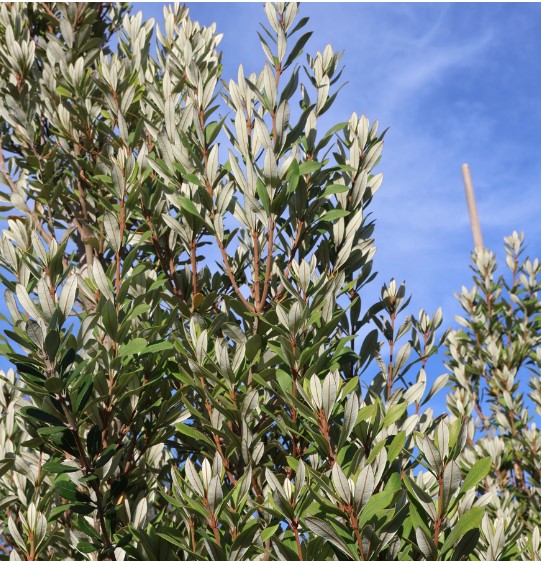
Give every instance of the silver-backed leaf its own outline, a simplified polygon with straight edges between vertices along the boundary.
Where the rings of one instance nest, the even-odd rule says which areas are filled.
[[[206,173],[207,171],[207,177],[212,186],[214,184],[218,175],[219,151],[219,144],[214,144],[211,149],[208,155],[207,166]]]
[[[442,419],[438,424],[436,431],[436,438],[437,446],[439,450],[442,457],[447,458],[449,454],[450,436],[449,426],[446,419]]]
[[[425,371],[422,367],[419,372],[416,383],[411,386],[404,394],[404,398],[408,404],[419,403],[423,395],[426,388],[426,375]]]
[[[425,532],[421,526],[417,526],[415,530],[416,539],[417,545],[420,551],[423,556],[427,561],[431,561],[435,559],[436,553],[436,549],[432,539],[426,536]]]
[[[211,510],[215,511],[217,507],[221,502],[223,498],[223,493],[221,483],[219,477],[216,475],[212,477],[212,478],[208,486],[207,497],[208,503]]]
[[[331,475],[333,484],[338,494],[344,503],[349,504],[351,503],[351,492],[348,480],[339,464],[336,461],[333,466]]]
[[[64,318],[67,318],[71,311],[73,307],[75,301],[77,289],[78,282],[77,281],[77,275],[73,274],[70,274],[63,285],[61,293],[58,300],[58,306],[61,313]]]
[[[210,463],[207,458],[204,458],[201,464],[201,477],[205,490],[207,490],[209,485],[212,478],[212,468]]]
[[[439,474],[441,472],[443,465],[441,455],[434,443],[429,437],[420,433],[416,433],[416,439],[419,449],[430,467],[435,474]]]
[[[188,458],[185,463],[185,471],[188,482],[191,488],[199,495],[203,497],[205,494],[205,490],[203,484],[195,467],[191,460]]]
[[[248,136],[246,126],[246,120],[242,111],[238,111],[235,117],[234,122],[237,142],[240,153],[247,158],[249,157],[249,153]]]
[[[266,123],[256,112],[254,122],[254,132],[257,136],[262,146],[267,150],[271,151],[273,150],[273,146],[269,132]]]
[[[104,217],[103,221],[106,235],[109,242],[112,248],[115,252],[119,251],[121,247],[120,228],[117,216],[111,212],[107,212]]]
[[[285,499],[287,500],[285,491],[282,485],[277,478],[273,472],[269,468],[265,468],[265,478],[271,489],[275,492],[279,494]]]
[[[122,198],[125,194],[126,185],[124,176],[118,164],[114,163],[113,162],[111,170],[111,175],[113,183],[113,187],[115,188],[116,193],[119,198]]]
[[[26,327],[26,331],[30,339],[39,347],[43,347],[44,338],[43,331],[38,321],[32,320],[28,320]]]
[[[373,471],[371,465],[366,465],[360,472],[355,485],[354,492],[354,503],[358,510],[362,509],[366,504],[373,494],[375,486],[375,480]]]
[[[310,379],[310,386],[311,400],[315,408],[319,410],[322,406],[322,385],[319,377],[314,373]]]
[[[48,254],[46,249],[38,234],[34,230],[31,234],[32,245],[35,252],[38,257],[43,264],[46,264],[48,260]]]
[[[458,465],[455,461],[451,460],[445,467],[443,475],[443,505],[444,511],[448,506],[451,498],[455,492],[460,486],[462,479],[461,471]]]
[[[276,123],[276,143],[280,147],[282,139],[287,131],[290,119],[290,109],[288,101],[284,99],[280,104],[277,110],[275,119]]]
[[[148,510],[148,502],[146,498],[142,498],[137,504],[132,520],[132,524],[133,524],[135,528],[140,528],[144,525],[146,518]]]
[[[350,558],[351,558],[351,553],[348,548],[346,543],[328,522],[314,517],[306,517],[304,522],[308,530],[330,542]]]
[[[356,423],[359,410],[359,402],[355,393],[352,393],[347,396],[344,412],[343,421],[338,443],[339,450],[349,437]]]
[[[196,357],[199,364],[203,365],[205,362],[208,345],[208,333],[206,329],[201,332],[201,333],[197,339],[196,344]]]
[[[338,389],[335,378],[330,372],[325,378],[323,383],[322,390],[322,407],[324,412],[327,419],[329,419],[333,409],[336,402],[336,398],[338,393]]]
[[[30,297],[25,287],[21,284],[17,284],[16,289],[16,293],[19,301],[24,310],[34,319],[39,320],[45,321],[42,312],[40,312]]]
[[[396,357],[394,365],[394,369],[395,375],[398,375],[403,369],[410,355],[411,351],[411,346],[409,343],[405,343],[399,350]]]
[[[4,292],[4,300],[12,318],[13,322],[20,321],[24,321],[25,317],[20,311],[17,305],[15,294],[11,290],[7,289]]]
[[[288,329],[289,329],[289,322],[288,315],[286,311],[281,304],[278,304],[275,309],[279,320],[282,325]]]
[[[23,537],[20,533],[14,520],[12,516],[8,516],[8,526],[9,534],[18,547],[22,548],[22,551],[27,552],[27,548],[25,539]]]
[[[442,374],[435,380],[428,394],[423,401],[422,405],[426,404],[435,394],[445,387],[449,379],[449,374]]]
[[[103,296],[108,300],[112,302],[114,301],[114,297],[111,282],[106,275],[104,270],[99,260],[100,259],[94,259],[92,266],[92,276],[95,283],[97,287]]]
[[[39,302],[44,315],[46,320],[50,320],[53,316],[56,310],[56,306],[51,295],[51,288],[49,282],[45,276],[38,281],[37,286],[37,290]]]
[[[304,293],[306,293],[310,284],[311,278],[311,269],[309,264],[306,260],[302,259],[299,265],[298,270],[299,284]]]

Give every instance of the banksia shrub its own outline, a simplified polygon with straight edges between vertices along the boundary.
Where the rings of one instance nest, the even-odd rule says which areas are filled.
[[[487,547],[481,524],[489,500],[482,483],[492,467],[481,451],[472,453],[473,423],[466,413],[435,418],[427,401],[448,382],[445,374],[429,384],[424,366],[440,346],[441,313],[408,315],[405,286],[388,281],[377,301],[366,303],[366,286],[373,282],[374,226],[368,209],[383,179],[378,170],[384,135],[363,114],[322,131],[318,124],[335,102],[342,72],[340,55],[331,48],[301,58],[310,34],[296,4],[268,4],[261,36],[262,71],[222,83],[217,29],[194,23],[184,7],[165,8],[163,30],[115,4],[4,4],[0,7],[0,79],[2,212],[7,220],[0,246],[6,315],[2,353],[14,366],[2,374],[0,398],[0,549],[3,560],[151,560],[436,560],[485,559]]]

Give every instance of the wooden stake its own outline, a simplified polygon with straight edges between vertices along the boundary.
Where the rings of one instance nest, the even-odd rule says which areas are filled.
[[[476,204],[469,166],[466,162],[462,166],[462,171],[466,196],[470,220],[475,249],[479,249],[484,247],[480,224],[476,206]]]

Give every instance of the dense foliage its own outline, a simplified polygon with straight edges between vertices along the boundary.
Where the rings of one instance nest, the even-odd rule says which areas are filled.
[[[537,263],[516,265],[507,303],[492,276],[492,256],[477,253],[480,290],[461,296],[467,312],[475,315],[464,333],[451,335],[449,367],[456,390],[448,399],[452,415],[436,418],[427,403],[449,380],[445,373],[427,386],[426,361],[441,345],[441,312],[408,316],[405,286],[387,282],[378,301],[366,303],[366,284],[373,282],[374,228],[368,208],[383,179],[376,171],[384,136],[363,114],[322,132],[317,120],[332,107],[340,86],[340,56],[331,46],[299,62],[310,35],[295,3],[267,5],[260,37],[264,57],[261,72],[222,83],[217,29],[192,22],[185,7],[166,8],[164,30],[131,14],[126,6],[105,4],[7,3],[0,5],[0,168],[2,212],[7,221],[0,243],[6,317],[2,353],[14,365],[0,379],[0,559],[21,560],[341,560],[452,560],[539,559],[537,432],[523,408],[514,377],[521,366],[540,364],[531,350],[538,342]],[[488,392],[493,412],[482,414],[483,391]],[[541,402],[538,377],[533,377],[534,400]],[[515,324],[512,305],[525,311]],[[476,437],[474,410],[482,424]]]
[[[463,328],[450,334],[447,343],[453,391],[448,396],[448,406],[452,416],[474,421],[477,429],[475,443],[467,448],[462,458],[462,467],[466,469],[481,457],[491,458],[491,471],[484,484],[490,495],[490,515],[484,522],[483,528],[488,560],[522,559],[541,560],[541,545],[539,531],[541,520],[541,433],[534,421],[541,413],[541,267],[538,259],[524,258],[523,236],[514,232],[505,242],[507,273],[498,277],[495,254],[487,250],[478,250],[473,255],[474,286],[469,290],[464,287],[458,297],[466,317],[457,318]],[[529,395],[525,396],[525,375],[529,372]]]

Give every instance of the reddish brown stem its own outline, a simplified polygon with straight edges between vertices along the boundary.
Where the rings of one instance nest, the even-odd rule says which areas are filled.
[[[190,247],[190,257],[192,272],[192,277],[193,299],[198,292],[197,266],[196,251],[197,246],[195,240],[192,240]]]
[[[358,524],[358,520],[354,512],[352,505],[340,505],[342,510],[348,514],[351,527],[354,531],[360,555],[361,560],[364,561],[365,559],[363,548],[362,539]]]
[[[433,542],[437,550],[442,524],[443,522],[443,495],[444,489],[443,474],[439,472],[438,477],[439,492],[438,509],[438,515],[436,521],[435,521]]]
[[[304,223],[302,219],[297,222],[296,236],[291,248],[288,262],[284,271],[284,277],[287,279],[290,273],[292,263],[295,257],[295,254],[300,244],[302,231]],[[281,283],[278,289],[274,298],[274,301],[279,301],[282,294],[285,289],[284,283]]]
[[[239,299],[245,306],[251,312],[255,311],[253,305],[248,302],[241,292],[230,264],[228,256],[222,241],[216,238],[218,246],[220,250],[222,258],[226,271],[228,277],[232,285],[233,289],[235,293]]]
[[[331,469],[335,462],[335,456],[330,438],[329,429],[329,425],[327,420],[323,411],[319,411],[318,416],[320,429],[327,443],[329,449],[328,453],[329,455],[329,465]]]
[[[251,234],[252,239],[253,243],[254,254],[253,267],[253,284],[254,288],[253,291],[255,302],[256,311],[259,311],[260,301],[261,296],[260,287],[260,280],[259,276],[260,262],[259,239],[258,232],[254,229]]]
[[[267,253],[265,273],[263,292],[261,299],[257,305],[257,310],[255,311],[261,312],[264,310],[269,290],[271,278],[272,265],[272,261],[274,245],[275,221],[271,218],[269,223],[269,227],[267,243]]]
[[[290,522],[290,527],[294,534],[297,548],[298,558],[299,556],[299,561],[303,561],[302,546],[298,530],[298,520],[296,519],[291,521]]]

